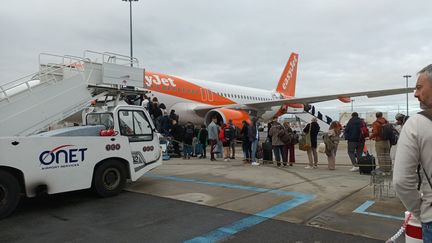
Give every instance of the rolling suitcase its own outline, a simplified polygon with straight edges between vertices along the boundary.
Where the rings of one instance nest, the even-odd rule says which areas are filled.
[[[359,172],[361,174],[367,174],[367,175],[371,174],[371,171],[375,170],[376,167],[375,158],[373,155],[369,154],[369,152],[365,152],[367,153],[358,160]]]
[[[265,141],[267,142],[262,143],[263,153],[263,163],[272,163],[273,159],[272,149],[272,145],[270,141]]]

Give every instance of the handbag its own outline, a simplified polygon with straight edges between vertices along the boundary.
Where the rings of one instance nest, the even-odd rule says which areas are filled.
[[[323,153],[327,152],[326,151],[326,144],[322,142],[321,142],[318,147],[318,152]]]
[[[311,149],[311,144],[310,131],[309,129],[308,133],[304,134],[302,134],[299,140],[299,149],[303,151],[306,151]]]

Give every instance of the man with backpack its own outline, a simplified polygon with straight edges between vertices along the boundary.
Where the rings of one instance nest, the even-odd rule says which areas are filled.
[[[234,138],[234,134],[233,129],[228,123],[224,124],[223,123],[219,136],[219,138],[222,142],[224,150],[224,161],[230,161],[230,152],[231,142]]]
[[[187,122],[186,126],[185,127],[183,142],[183,150],[184,156],[183,154],[183,159],[190,159],[190,157],[192,153],[192,143],[194,136],[194,126],[191,122]]]
[[[348,154],[353,166],[349,171],[355,172],[359,170],[358,161],[361,157],[363,152],[364,142],[363,136],[361,130],[362,122],[357,112],[353,112],[352,117],[348,122],[344,130],[344,136],[347,141],[348,145],[347,151],[348,149]]]
[[[216,161],[215,157],[216,147],[219,140],[219,131],[218,127],[216,123],[217,121],[217,117],[212,117],[212,122],[209,124],[208,129],[208,140],[209,138],[211,148],[210,149],[211,161]]]
[[[369,138],[375,140],[375,150],[376,150],[379,168],[382,172],[390,172],[392,168],[391,160],[390,155],[390,144],[389,137],[388,133],[393,131],[389,131],[387,130],[392,129],[391,125],[383,116],[383,112],[376,112],[376,120],[372,124],[372,133]]]
[[[407,120],[402,129],[398,142],[398,147],[396,154],[393,177],[393,182],[396,193],[408,211],[410,211],[414,217],[422,222],[422,230],[423,242],[432,242],[432,208],[431,204],[432,200],[432,159],[432,112],[432,64],[424,68],[419,72],[414,96],[420,101],[420,107],[423,111],[419,114],[414,114]]]
[[[231,129],[231,136],[230,145],[231,155],[230,159],[235,159],[235,149],[237,133],[237,129],[235,125],[233,124],[233,120],[231,119],[230,118],[228,124]]]

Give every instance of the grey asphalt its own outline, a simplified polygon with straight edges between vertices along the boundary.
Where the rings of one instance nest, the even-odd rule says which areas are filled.
[[[124,192],[113,198],[97,198],[89,190],[48,196],[48,198],[24,199],[19,206],[17,211],[10,217],[0,221],[0,242],[182,242],[208,233],[219,227],[225,226],[250,215],[213,207],[150,195],[143,193]],[[331,231],[299,224],[295,224],[284,221],[270,219],[231,236],[223,241],[231,242],[383,242],[378,240]]]

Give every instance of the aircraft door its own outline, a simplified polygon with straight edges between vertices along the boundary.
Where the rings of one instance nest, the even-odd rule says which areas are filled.
[[[207,90],[202,88],[200,88],[201,97],[202,101],[207,101]]]
[[[209,90],[207,90],[208,97],[208,101],[213,101],[213,92]]]

